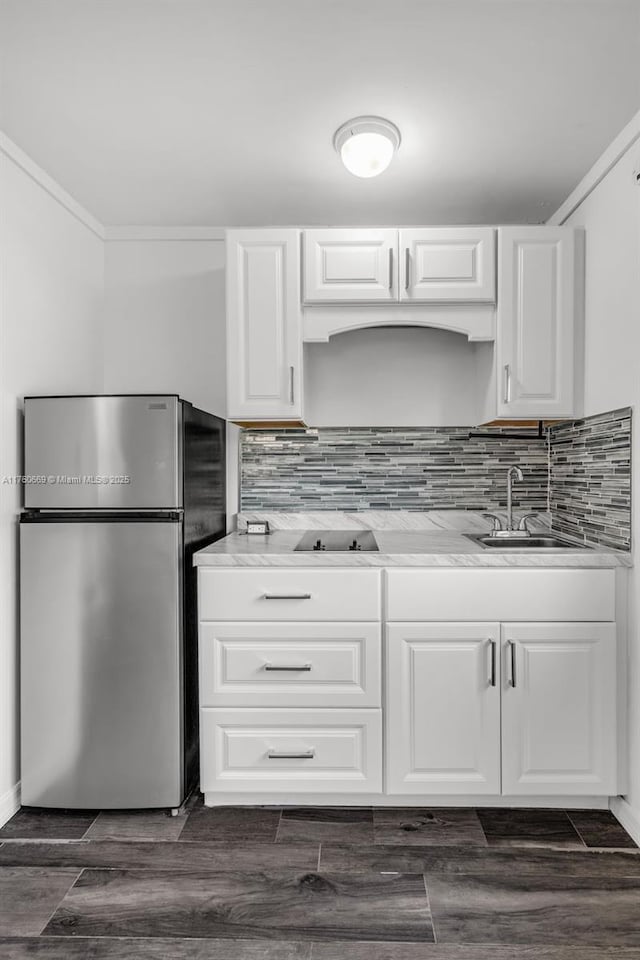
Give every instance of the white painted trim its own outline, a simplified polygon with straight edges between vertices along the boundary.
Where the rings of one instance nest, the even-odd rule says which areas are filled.
[[[31,178],[54,199],[79,221],[101,239],[105,240],[105,231],[103,225],[27,155],[23,150],[0,130],[0,150]]]
[[[628,802],[624,797],[612,797],[610,801],[610,809],[616,818],[636,843],[640,846],[640,816]]]
[[[0,797],[0,827],[4,825],[20,808],[21,790],[21,784],[18,782]]]
[[[104,239],[109,242],[122,241],[219,241],[224,242],[226,233],[225,228],[201,226],[109,226],[104,228]]]
[[[599,184],[618,161],[640,137],[640,111],[635,115],[606,149],[564,202],[548,220],[546,225],[562,225]]]
[[[204,802],[206,806],[230,805],[235,806],[285,806],[289,805],[304,806],[344,806],[357,807],[361,806],[392,807],[501,807],[510,808],[609,809],[609,798],[605,796],[544,796],[460,795],[436,795],[427,793],[412,796],[404,795],[371,793],[367,794],[344,793],[325,794],[319,790],[313,793],[225,792],[204,792]]]

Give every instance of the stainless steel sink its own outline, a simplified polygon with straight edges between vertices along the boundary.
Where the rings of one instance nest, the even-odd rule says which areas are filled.
[[[360,530],[353,531],[343,530],[333,531],[322,530],[318,531],[309,531],[303,535],[294,551],[325,551],[329,552],[366,551],[379,551],[378,545],[372,532]]]
[[[521,550],[590,549],[586,546],[567,541],[554,535],[535,535],[516,537],[493,536],[489,534],[465,534],[464,536],[486,548],[505,550]]]

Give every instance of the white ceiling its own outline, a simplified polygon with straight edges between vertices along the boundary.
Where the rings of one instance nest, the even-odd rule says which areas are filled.
[[[171,225],[351,224],[541,222],[551,214],[640,105],[640,2],[636,0],[0,0],[2,75],[0,127],[75,198],[106,224]],[[379,114],[399,125],[404,141],[390,169],[378,179],[358,180],[346,172],[332,148],[332,133],[344,121],[358,114]]]

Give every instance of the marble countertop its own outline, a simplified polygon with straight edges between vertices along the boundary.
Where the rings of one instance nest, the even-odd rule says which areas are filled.
[[[490,528],[478,515],[448,516],[442,522],[434,514],[429,523],[424,514],[416,515],[415,521],[408,521],[399,514],[395,525],[405,527],[400,529],[379,529],[374,522],[365,522],[362,515],[335,515],[332,522],[327,517],[321,525],[313,514],[297,521],[297,529],[277,529],[279,524],[275,514],[271,517],[272,532],[267,535],[248,535],[241,530],[201,550],[194,555],[194,565],[228,567],[272,566],[335,567],[438,567],[442,566],[523,567],[603,567],[632,566],[630,553],[599,547],[518,552],[509,549],[485,548],[463,534],[483,532]],[[309,529],[373,529],[379,552],[294,552],[304,532]],[[388,513],[384,518],[384,525],[390,527],[395,523]],[[283,522],[284,527],[291,523],[290,513]],[[360,521],[348,524],[346,517]],[[251,514],[251,519],[258,519],[258,514]],[[409,529],[414,523],[419,529]]]

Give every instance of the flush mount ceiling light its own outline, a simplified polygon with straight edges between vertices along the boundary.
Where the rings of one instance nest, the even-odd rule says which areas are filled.
[[[373,116],[364,116],[355,118],[342,125],[335,133],[333,143],[347,170],[356,176],[363,178],[375,177],[384,171],[389,165],[401,141],[400,132],[394,124],[382,118]]]

